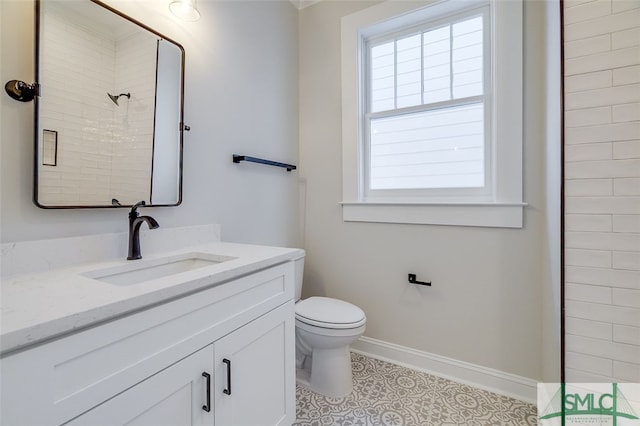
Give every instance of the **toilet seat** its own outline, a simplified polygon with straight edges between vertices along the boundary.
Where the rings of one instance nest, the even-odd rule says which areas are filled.
[[[366,317],[362,309],[350,303],[341,300],[324,297],[311,297],[297,303],[295,306],[296,320],[309,325],[323,328],[336,329],[351,329],[360,327],[366,323]]]

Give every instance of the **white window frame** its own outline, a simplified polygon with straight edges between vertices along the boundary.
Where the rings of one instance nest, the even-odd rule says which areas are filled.
[[[343,221],[353,221],[522,228],[524,203],[522,196],[522,70],[522,0],[454,0],[432,1],[404,2],[387,1],[342,18],[342,101],[343,191]],[[487,134],[490,153],[489,163],[490,188],[482,194],[462,194],[458,191],[436,191],[428,197],[396,189],[383,197],[373,196],[366,189],[364,161],[368,152],[364,119],[366,114],[363,86],[368,80],[362,77],[366,71],[363,54],[367,39],[404,28],[409,28],[426,21],[457,14],[489,4],[490,24],[490,63],[491,93],[485,94],[490,101],[485,106],[491,117]]]

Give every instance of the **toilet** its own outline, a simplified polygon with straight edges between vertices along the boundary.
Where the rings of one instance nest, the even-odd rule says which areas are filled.
[[[301,301],[302,280],[304,265],[304,258],[295,260],[296,284],[295,326],[296,354],[296,379],[299,384],[323,395],[336,398],[348,395],[352,390],[352,375],[350,353],[350,345],[365,332],[366,316],[360,308],[350,303],[336,299],[324,297],[311,297]]]

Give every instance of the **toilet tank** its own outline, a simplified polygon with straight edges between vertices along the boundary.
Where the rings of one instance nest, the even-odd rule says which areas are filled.
[[[304,256],[294,260],[295,278],[295,302],[299,301],[301,298],[302,284],[303,280],[304,266]]]

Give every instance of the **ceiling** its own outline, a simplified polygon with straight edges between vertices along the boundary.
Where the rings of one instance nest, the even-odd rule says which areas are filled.
[[[293,5],[299,10],[321,1],[322,0],[290,0]]]

